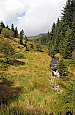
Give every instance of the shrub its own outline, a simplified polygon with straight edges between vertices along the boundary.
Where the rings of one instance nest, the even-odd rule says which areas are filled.
[[[33,49],[33,44],[31,44],[31,48]]]
[[[26,43],[25,42],[24,47],[26,47]]]
[[[38,43],[36,46],[37,51],[41,51],[42,48],[41,47]]]
[[[8,64],[9,62],[9,58],[10,60],[11,56],[12,58],[15,53],[15,51],[11,45],[9,41],[5,40],[4,42],[0,42],[0,52],[2,52],[3,53],[5,58],[6,58],[7,62]]]
[[[15,57],[18,59],[24,59],[24,57],[25,59],[24,54],[20,53],[17,53],[16,55],[15,53]]]

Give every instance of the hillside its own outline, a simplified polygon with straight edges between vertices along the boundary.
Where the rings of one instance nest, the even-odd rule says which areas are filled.
[[[27,38],[31,40],[35,40],[40,38],[45,35],[47,35],[47,33],[41,33],[41,34],[34,36],[28,36]]]
[[[0,114],[3,115],[11,114],[14,115],[14,114],[19,115],[31,115],[29,114],[37,115],[41,115],[45,114],[47,115],[58,114],[62,113],[62,115],[69,111],[68,107],[67,109],[67,104],[65,99],[66,97],[64,98],[64,93],[62,94],[60,94],[51,87],[50,82],[50,76],[52,76],[52,72],[50,68],[51,60],[52,60],[50,56],[48,56],[48,50],[45,46],[41,45],[42,49],[42,52],[38,51],[37,52],[36,45],[38,43],[30,42],[29,41],[25,44],[27,44],[29,50],[27,52],[24,46],[19,44],[18,38],[12,38],[14,39],[0,37],[0,43],[6,41],[4,40],[8,41],[15,50],[15,53],[13,57],[9,59],[10,63],[7,63],[5,59],[4,55],[1,51],[0,54]],[[66,96],[67,96],[70,90],[69,91],[68,86],[71,87],[68,81],[63,81],[62,79],[54,78],[53,79],[60,85],[60,89],[63,89],[64,92],[67,91]],[[72,74],[72,81],[74,78],[74,70],[75,72],[74,64],[70,60],[69,70]],[[34,48],[30,48],[31,44],[33,44]],[[69,106],[71,107],[70,104]],[[64,101],[62,100],[64,99]],[[57,107],[58,106],[60,107]]]

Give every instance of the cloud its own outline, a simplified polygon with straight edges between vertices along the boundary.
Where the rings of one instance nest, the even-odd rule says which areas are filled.
[[[19,31],[23,29],[28,37],[30,35],[35,35],[40,33],[42,32],[46,32],[51,29],[51,27],[54,21],[55,23],[57,19],[61,14],[61,10],[66,2],[66,0],[54,0],[56,1],[50,0],[1,0],[0,5],[0,21],[4,21],[5,23],[6,24],[11,25],[11,23],[14,23],[15,26],[17,26]]]

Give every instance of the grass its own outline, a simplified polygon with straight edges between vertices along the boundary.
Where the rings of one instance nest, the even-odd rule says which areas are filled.
[[[48,52],[47,48],[44,46],[42,46],[43,52],[36,51],[36,48],[35,48],[36,44],[34,43],[33,42],[34,47],[34,49],[30,49],[30,51],[26,51],[22,49],[24,48],[23,46],[18,44],[17,42],[13,41],[10,39],[11,44],[16,48],[16,52],[18,55],[19,53],[22,55],[22,59],[19,54],[17,59],[13,60],[13,64],[11,63],[8,65],[4,65],[4,63],[0,62],[0,68],[1,66],[0,75],[0,115],[53,115],[58,115],[62,111],[63,114],[62,115],[64,114],[64,106],[63,109],[59,105],[58,94],[54,89],[47,87],[50,86],[50,82],[48,80],[50,77],[51,73],[50,68],[51,60],[52,60],[50,56],[48,56],[47,52]],[[68,84],[68,82],[55,78],[60,86],[60,88],[64,90],[65,91]],[[27,44],[30,48],[30,45],[32,42],[27,42]],[[4,59],[2,58],[2,56],[0,60]],[[65,111],[67,111],[66,109]]]

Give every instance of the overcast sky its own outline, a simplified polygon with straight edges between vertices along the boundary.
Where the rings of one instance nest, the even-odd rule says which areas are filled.
[[[65,5],[66,4],[66,0],[0,0],[0,22],[2,21],[6,24],[4,25],[9,25],[9,28],[13,22],[16,28],[16,26],[18,27],[18,31],[21,31],[23,29],[26,35],[29,36],[33,35],[37,35],[41,33],[47,32],[51,30],[51,25],[52,27],[53,22],[56,22],[58,17],[61,16],[61,11]]]

